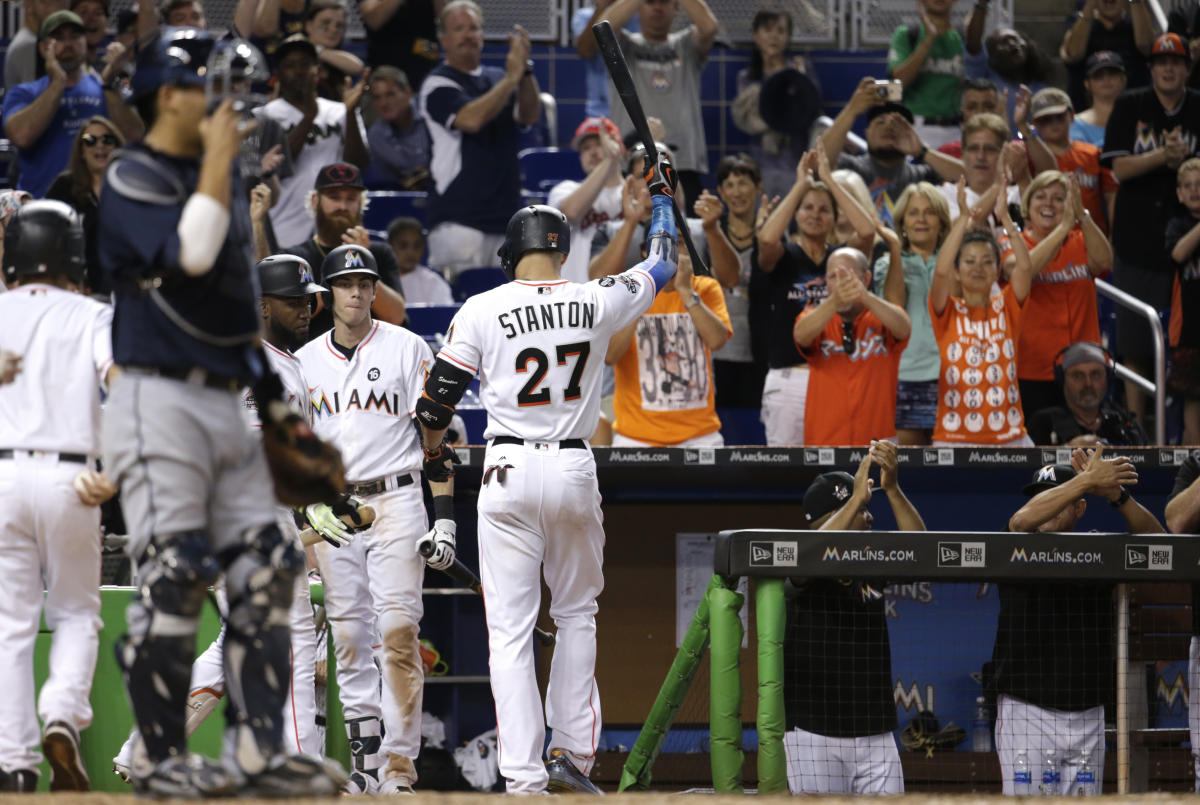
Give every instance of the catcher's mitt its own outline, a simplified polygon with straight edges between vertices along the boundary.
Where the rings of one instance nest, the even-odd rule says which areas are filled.
[[[346,487],[342,457],[336,447],[319,439],[304,420],[281,403],[271,402],[271,406],[280,405],[288,412],[280,418],[263,417],[262,430],[263,445],[274,483],[276,498],[285,505],[298,506],[324,502],[332,504],[339,501]]]

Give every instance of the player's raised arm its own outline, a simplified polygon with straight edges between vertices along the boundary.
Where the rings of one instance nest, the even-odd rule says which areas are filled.
[[[672,200],[676,179],[673,167],[665,154],[659,153],[657,163],[648,169],[645,178],[651,196],[652,210],[650,225],[647,236],[647,257],[630,271],[643,271],[649,274],[654,284],[656,293],[667,285],[673,277],[677,266],[677,231],[672,204]]]

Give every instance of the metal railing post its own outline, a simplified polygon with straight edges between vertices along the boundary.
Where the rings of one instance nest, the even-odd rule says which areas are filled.
[[[1129,631],[1129,584],[1118,584],[1117,588],[1116,659],[1116,700],[1117,774],[1117,794],[1126,794],[1130,792],[1129,696],[1128,687]],[[1102,776],[1103,770],[1097,772]]]
[[[1150,326],[1153,343],[1154,371],[1154,379],[1153,384],[1120,364],[1115,365],[1118,376],[1131,380],[1144,389],[1153,394],[1155,402],[1155,443],[1160,446],[1166,443],[1165,432],[1166,428],[1165,415],[1165,340],[1160,319],[1157,310],[1152,306],[1105,281],[1097,279],[1096,284],[1097,291],[1146,318]]]

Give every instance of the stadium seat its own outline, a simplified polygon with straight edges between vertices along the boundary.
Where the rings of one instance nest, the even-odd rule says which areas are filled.
[[[364,214],[364,226],[369,229],[386,231],[389,223],[398,216],[411,216],[426,224],[427,194],[423,192],[399,191],[368,191],[368,204]]]
[[[526,193],[543,194],[560,181],[565,179],[582,180],[584,176],[578,154],[570,149],[548,148],[532,148],[520,152],[519,157],[522,187]]]
[[[416,333],[422,336],[431,336],[437,334],[443,334],[448,330],[450,322],[459,309],[459,305],[408,305],[406,308],[409,327]]]
[[[461,302],[474,295],[502,285],[507,282],[507,278],[501,269],[497,267],[481,267],[463,270],[457,277],[452,285],[452,291],[455,299]]]

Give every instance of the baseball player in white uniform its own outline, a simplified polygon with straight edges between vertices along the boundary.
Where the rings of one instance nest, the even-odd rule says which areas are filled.
[[[553,790],[599,792],[588,779],[601,729],[600,699],[595,681],[597,597],[603,588],[602,558],[604,535],[594,459],[586,441],[598,424],[603,353],[611,335],[639,318],[676,271],[675,224],[670,202],[669,165],[664,158],[648,175],[653,206],[647,259],[624,273],[581,284],[561,280],[561,267],[570,248],[570,227],[563,213],[542,204],[523,208],[510,219],[500,257],[510,283],[468,299],[454,318],[417,409],[437,518],[431,536],[437,550],[454,547],[454,522],[446,516],[453,481],[442,438],[470,378],[478,374],[488,418],[484,476],[478,502],[480,566],[489,634],[491,683],[498,718],[499,766],[510,794],[530,794]],[[558,632],[543,715],[530,638],[539,611],[542,567]],[[551,730],[546,763],[541,759],[548,724]]]
[[[78,215],[68,206],[58,201],[35,201],[19,209],[5,231],[3,269],[12,290],[0,296],[0,349],[22,356],[23,370],[0,390],[0,554],[5,581],[0,586],[0,651],[5,659],[0,675],[5,693],[0,699],[0,791],[31,791],[36,788],[39,738],[52,772],[51,789],[85,791],[91,786],[79,752],[79,733],[93,721],[89,699],[97,657],[100,602],[101,537],[99,504],[116,492],[95,470],[99,447],[100,390],[112,371],[111,308],[74,291],[84,284],[84,237]],[[33,654],[43,608],[47,625],[54,633],[50,654],[50,674],[35,702]],[[46,726],[39,735],[39,716]]]
[[[350,493],[366,500],[377,512],[373,525],[358,533],[353,543],[339,549],[320,543],[316,552],[325,589],[325,607],[334,642],[340,696],[352,753],[351,790],[357,792],[408,793],[417,780],[414,762],[419,750],[424,675],[419,654],[419,623],[423,612],[422,591],[424,564],[414,548],[428,527],[420,480],[422,456],[413,414],[433,355],[423,340],[412,332],[371,318],[370,310],[379,276],[371,252],[355,243],[332,250],[322,262],[321,275],[330,289],[334,327],[297,352],[309,387],[316,435],[341,449]],[[323,504],[307,508],[310,525],[321,534],[335,522]]]
[[[269,365],[282,382],[284,400],[310,423],[312,418],[306,383],[298,360],[292,351],[307,341],[313,294],[328,290],[314,282],[311,266],[302,258],[291,255],[277,255],[261,260],[256,267],[262,294],[260,305],[263,322],[263,346]],[[317,737],[315,686],[316,639],[307,575],[297,577],[295,597],[290,610],[292,676],[283,711],[283,749],[291,754],[324,755],[323,748]],[[185,725],[186,735],[192,735],[217,706],[226,692],[223,657],[225,631],[224,624],[219,635],[193,663]],[[133,752],[138,750],[136,727],[113,761],[115,772],[127,780]],[[300,540],[290,507],[278,505],[275,518],[282,532]],[[243,394],[244,411],[249,428],[260,429],[261,425],[252,391],[247,388]],[[223,619],[228,612],[222,587],[216,587],[216,595]],[[348,535],[338,541],[349,541]]]

